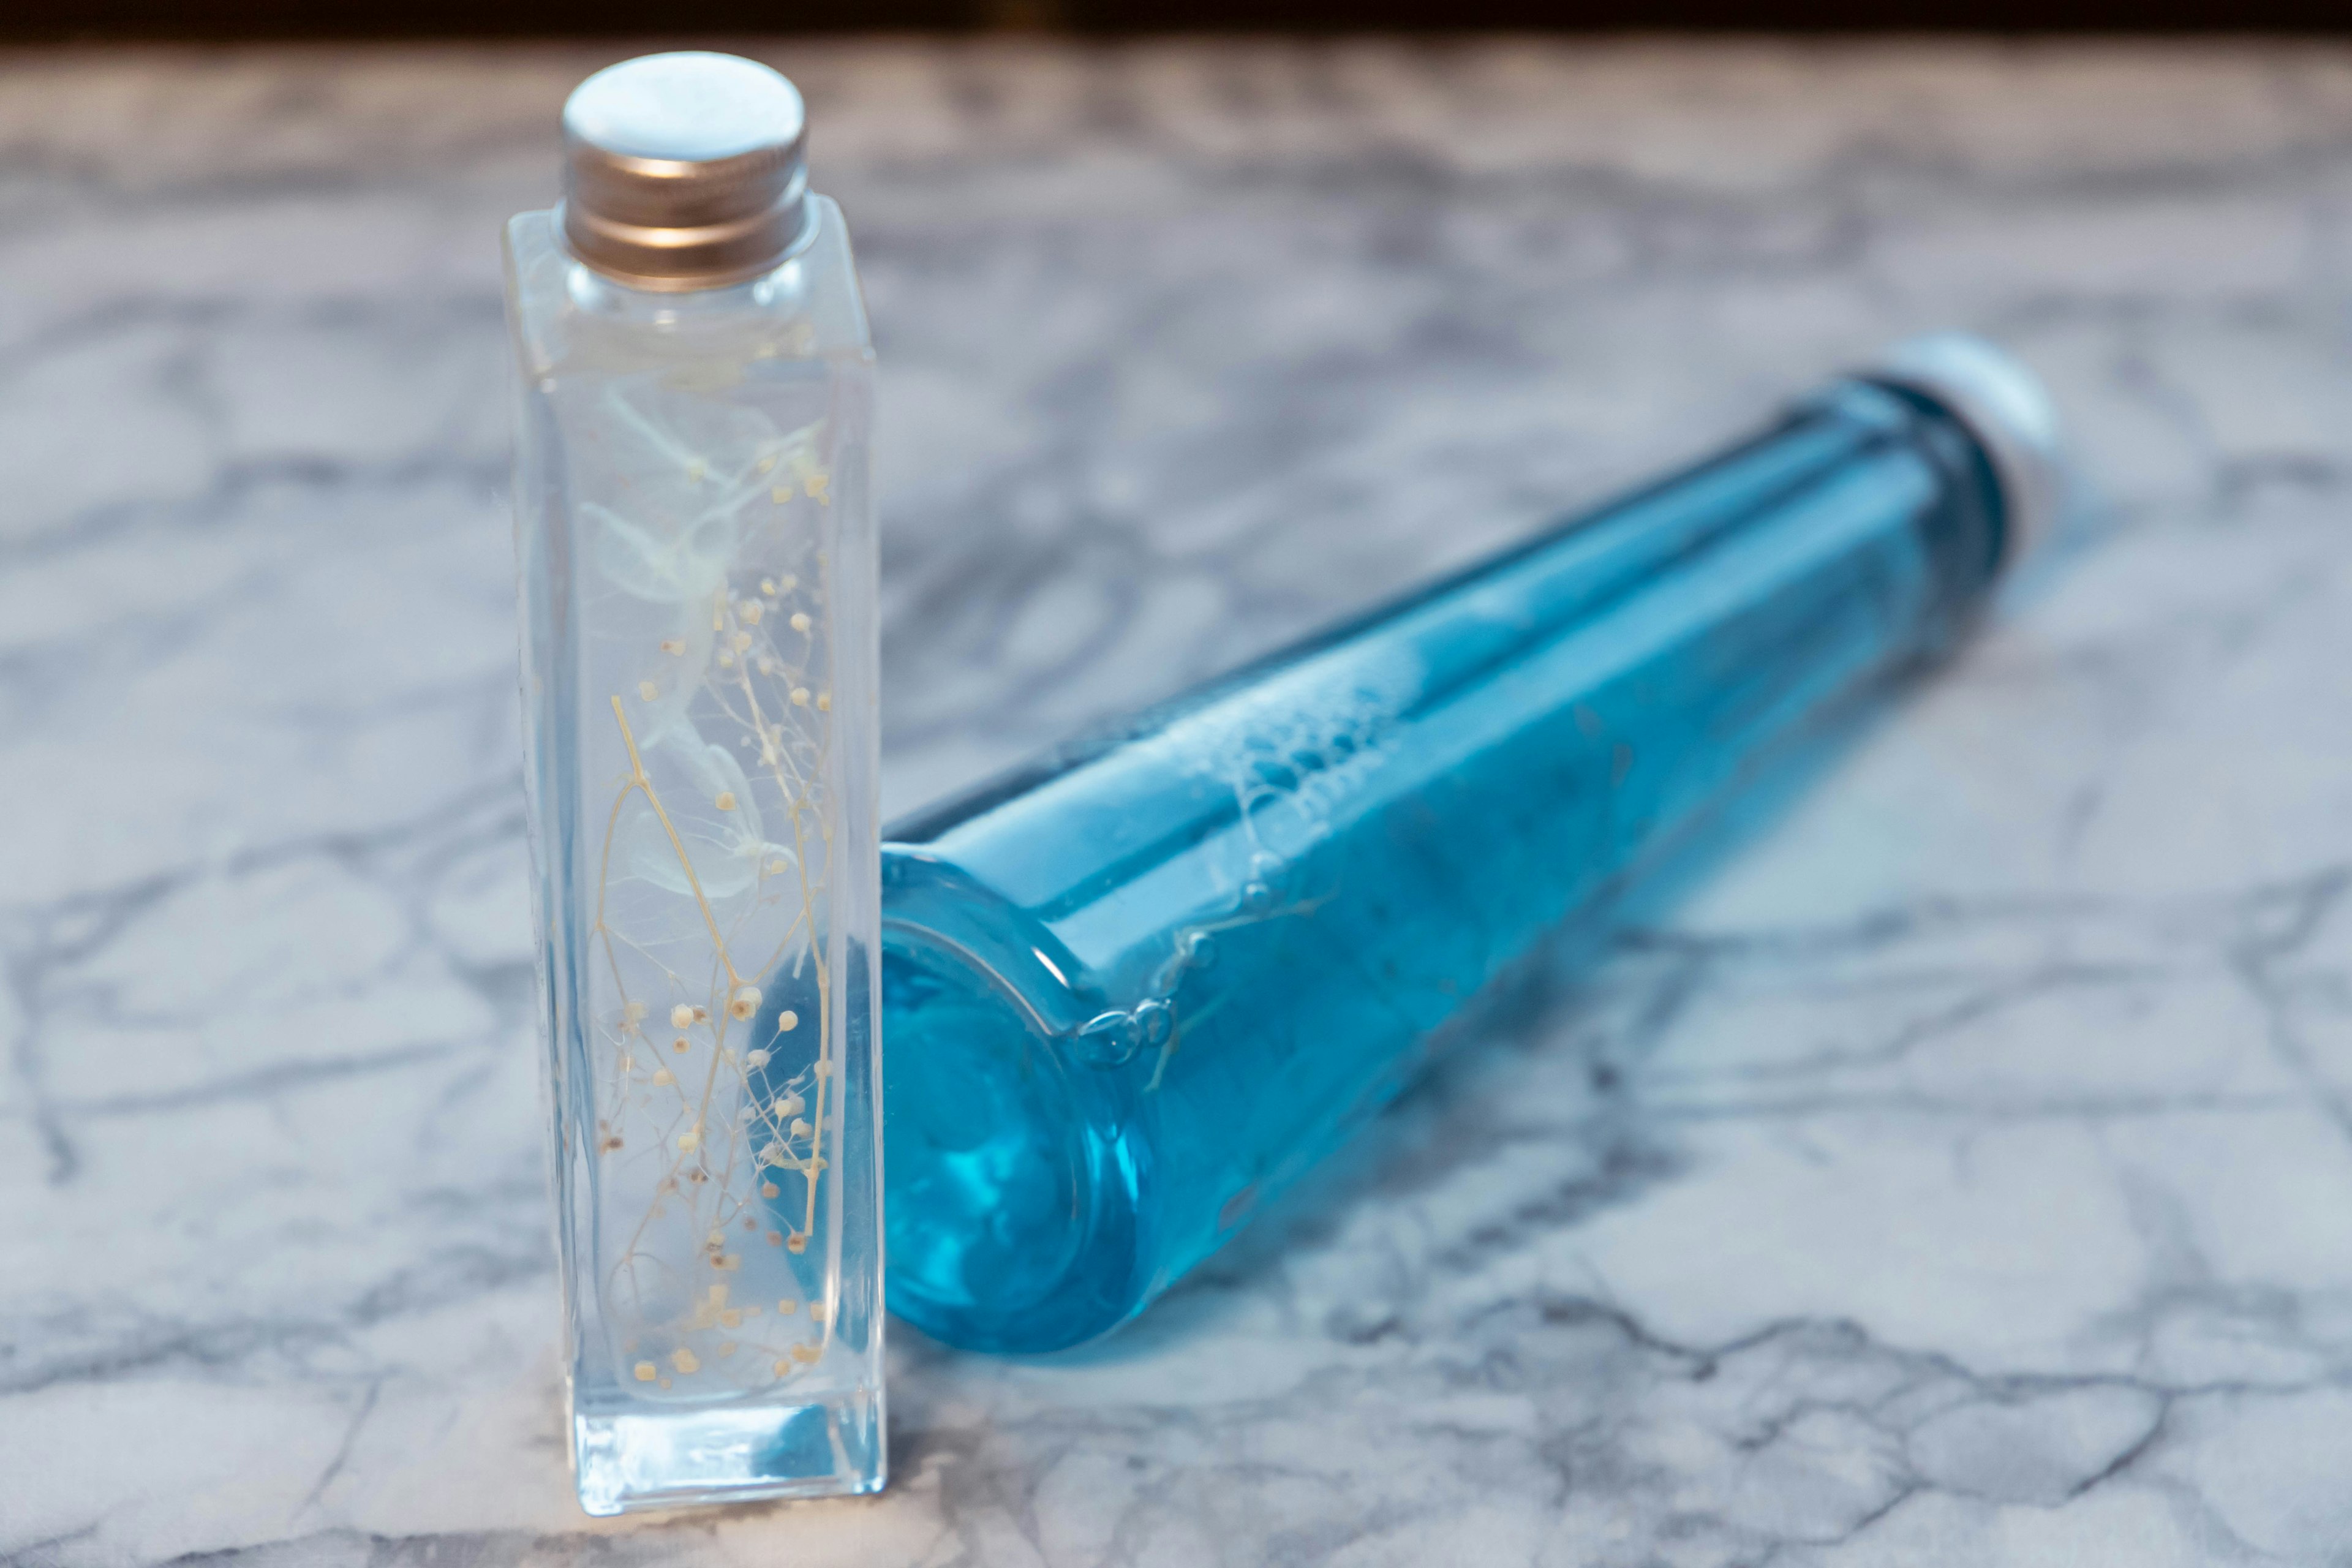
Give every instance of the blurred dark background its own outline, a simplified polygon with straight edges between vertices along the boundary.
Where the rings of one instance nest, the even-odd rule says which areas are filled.
[[[1267,32],[1664,29],[1906,32],[1955,30],[2037,33],[2113,30],[2141,32],[2352,31],[2352,0],[682,0],[657,6],[597,0],[412,0],[397,7],[324,5],[318,0],[16,0],[0,10],[0,38],[16,40],[475,37],[815,30],[1049,29],[1109,35],[1181,31]]]

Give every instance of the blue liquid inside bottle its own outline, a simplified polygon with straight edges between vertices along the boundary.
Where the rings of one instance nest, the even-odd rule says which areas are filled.
[[[1568,522],[1499,558],[1221,679],[892,829],[884,855],[884,983],[889,1305],[950,1344],[1022,1352],[1074,1345],[1122,1323],[1200,1261],[1411,1079],[1431,1032],[1564,921],[1610,896],[1806,723],[1947,643],[1984,597],[2017,532],[2019,489],[1984,422],[1912,385],[1858,379],[1837,382],[1765,434],[1631,498]]]

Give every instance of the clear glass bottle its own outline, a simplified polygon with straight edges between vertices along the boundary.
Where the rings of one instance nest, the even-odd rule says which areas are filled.
[[[877,1035],[877,586],[867,441],[873,355],[839,208],[804,189],[802,100],[783,77],[746,59],[694,52],[629,60],[587,79],[566,104],[566,204],[513,218],[506,236],[510,321],[520,369],[516,490],[529,795],[575,1477],[592,1514],[692,1502],[871,1491],[885,1479]]]
[[[884,855],[892,1308],[951,1344],[1034,1352],[1076,1343],[1125,1321],[1219,1245],[1410,1079],[1432,1031],[1562,921],[1598,906],[1703,813],[1731,804],[1757,761],[1824,712],[1948,641],[2050,507],[2055,436],[2032,379],[1980,341],[1946,338],[1913,345],[1865,377],[1836,383],[1755,439],[1446,582],[1234,674],[891,829]]]

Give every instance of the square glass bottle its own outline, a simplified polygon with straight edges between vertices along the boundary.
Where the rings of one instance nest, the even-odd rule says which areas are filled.
[[[522,614],[526,756],[573,1460],[581,1504],[593,1515],[688,1503],[875,1491],[885,1480],[877,1038],[877,589],[867,444],[873,354],[839,208],[804,188],[802,101],[782,76],[736,57],[691,52],[629,60],[585,81],[565,107],[566,205],[512,219],[506,237],[509,315],[520,373],[515,498]]]

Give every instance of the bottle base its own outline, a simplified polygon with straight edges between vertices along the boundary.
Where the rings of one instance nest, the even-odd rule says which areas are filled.
[[[875,1493],[887,1479],[886,1439],[880,1397],[872,1392],[850,1392],[803,1405],[676,1408],[657,1406],[575,1412],[572,1426],[577,1496],[584,1511],[594,1517],[692,1505]]]
[[[1148,1163],[1112,1074],[1070,1065],[1058,1041],[1039,1031],[1009,999],[1013,989],[970,952],[886,936],[882,971],[886,1053],[887,1298],[891,1310],[929,1335],[959,1349],[1019,1354],[1048,1352],[1083,1343],[1126,1321],[1142,1304],[1137,1279],[1138,1190]]]

